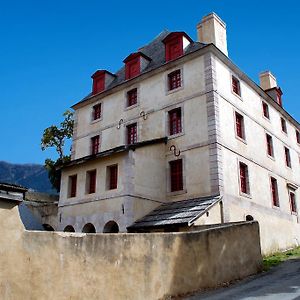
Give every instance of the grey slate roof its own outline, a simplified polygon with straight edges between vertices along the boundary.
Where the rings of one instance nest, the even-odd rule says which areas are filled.
[[[161,41],[172,32],[165,30],[159,34],[155,39],[148,44],[138,49],[138,51],[142,53],[151,58],[151,61],[144,71],[141,74],[148,72],[161,66],[166,64],[165,59],[165,44]],[[116,72],[116,78],[112,82],[107,88],[106,91],[111,89],[118,85],[123,83],[125,80],[125,65],[120,70]],[[199,42],[191,42],[189,46],[184,49],[184,55],[189,54],[202,48],[207,45]],[[78,104],[83,102],[91,97],[93,93],[91,93],[76,104]]]
[[[128,227],[129,230],[158,227],[162,227],[170,225],[176,226],[181,225],[191,226],[195,221],[197,219],[207,212],[211,208],[223,198],[220,196],[211,196],[209,197],[203,197],[199,198],[180,201],[168,203],[164,203],[154,210]]]

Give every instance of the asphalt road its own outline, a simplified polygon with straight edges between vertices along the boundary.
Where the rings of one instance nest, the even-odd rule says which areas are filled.
[[[222,288],[213,291],[201,293],[191,297],[185,298],[187,300],[196,300],[200,299],[211,300],[235,300],[233,299],[252,300],[262,299],[271,300],[290,300],[295,299],[300,300],[300,259],[291,259],[272,269],[268,272],[253,276],[230,286],[226,288]]]

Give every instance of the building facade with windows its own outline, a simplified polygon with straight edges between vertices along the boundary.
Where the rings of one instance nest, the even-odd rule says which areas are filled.
[[[271,72],[260,73],[260,87],[238,68],[228,57],[225,23],[214,13],[202,18],[197,27],[198,41],[194,41],[184,32],[163,32],[150,43],[124,59],[124,67],[114,74],[102,69],[93,74],[92,93],[73,106],[75,113],[75,124],[72,148],[72,161],[63,167],[59,205],[60,230],[86,231],[95,232],[189,230],[191,226],[256,219],[260,222],[263,252],[267,252],[297,244],[300,239],[300,228],[298,214],[300,175],[300,125],[283,109],[282,92]]]

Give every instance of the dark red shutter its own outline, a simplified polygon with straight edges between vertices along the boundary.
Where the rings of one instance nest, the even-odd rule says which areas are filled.
[[[129,144],[133,144],[137,142],[137,125],[136,123],[134,124],[128,125],[127,128],[127,143]]]
[[[247,166],[241,163],[240,164],[240,182],[241,192],[245,193],[249,192],[247,190]]]
[[[181,109],[179,108],[172,110],[169,113],[169,123],[170,135],[172,135],[180,133],[182,131],[181,118]]]
[[[137,89],[135,89],[137,88],[133,89],[127,92],[127,105],[128,107],[136,104],[137,102]]]
[[[93,155],[98,153],[99,152],[100,138],[99,136],[96,136],[92,138],[91,141],[91,154]]]
[[[139,75],[140,73],[140,57],[136,57],[136,58],[131,60],[127,62],[126,61],[125,68],[125,78],[126,80],[134,77]]]
[[[272,198],[272,202],[274,206],[279,206],[278,197],[277,180],[275,178],[271,178],[271,188]]]
[[[89,174],[89,193],[95,193],[96,189],[96,170],[92,170],[94,171],[90,171]]]
[[[71,184],[70,191],[70,197],[76,197],[77,183],[77,175],[74,175],[70,177],[70,186]]]
[[[238,79],[233,76],[232,79],[232,88],[233,92],[240,96],[241,95],[240,90],[240,84]]]
[[[177,37],[177,38],[172,40],[167,43],[165,48],[166,50],[166,62],[177,58],[183,55],[183,44],[182,35],[181,37]]]
[[[110,171],[109,174],[110,172],[109,185],[109,189],[115,189],[117,188],[118,174],[118,166],[116,165],[109,167]]]
[[[244,138],[243,125],[243,116],[239,115],[241,114],[236,113],[236,132],[237,136],[243,139]]]
[[[93,109],[93,119],[96,120],[101,118],[101,104],[98,104],[94,106]]]
[[[93,80],[93,94],[96,94],[104,90],[105,88],[105,74],[102,75],[97,77],[96,76]]]
[[[172,90],[177,88],[181,86],[181,71],[179,70],[177,70],[173,72],[168,75],[169,86],[169,90]]]
[[[180,158],[179,160],[171,161],[170,164],[171,185],[171,192],[182,190],[183,190],[183,180],[182,165],[182,161]]]
[[[273,150],[272,137],[270,135],[266,134],[267,144],[267,148],[268,154],[269,156],[273,156]]]

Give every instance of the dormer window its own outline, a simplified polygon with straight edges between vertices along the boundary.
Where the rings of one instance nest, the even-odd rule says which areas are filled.
[[[184,50],[192,41],[191,39],[186,33],[182,32],[172,32],[162,41],[165,45],[165,58],[166,62],[173,60],[183,55],[184,51]]]
[[[141,52],[131,53],[123,62],[125,63],[125,80],[127,80],[135,77],[139,75],[146,67],[150,61],[151,59],[145,55]]]
[[[107,88],[110,83],[114,80],[115,77],[116,76],[105,70],[99,70],[95,72],[91,77],[93,79],[93,83],[92,94],[94,95],[103,91]]]

